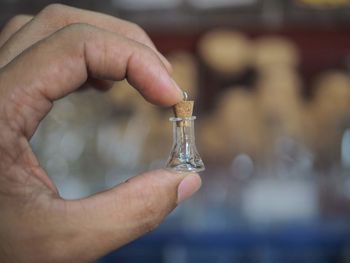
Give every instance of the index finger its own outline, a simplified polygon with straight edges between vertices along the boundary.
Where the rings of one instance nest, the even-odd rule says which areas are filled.
[[[6,44],[0,50],[0,67],[4,66],[12,60],[16,56],[35,43],[47,37],[53,33],[71,24],[80,23],[89,24],[96,27],[119,34],[127,38],[134,40],[151,48],[156,53],[167,68],[170,73],[171,71],[171,65],[167,60],[157,49],[152,41],[143,29],[139,26],[131,22],[108,15],[100,13],[59,4],[50,4],[42,10],[17,32],[13,34]],[[9,21],[10,26],[17,23],[18,19],[18,16]]]
[[[1,99],[6,99],[6,114],[13,129],[20,129],[28,138],[32,135],[40,121],[49,112],[53,101],[63,97],[76,89],[85,82],[88,76],[101,79],[121,80],[126,77],[130,83],[140,92],[145,99],[154,104],[166,106],[170,106],[182,100],[182,93],[170,76],[157,55],[149,48],[137,42],[107,31],[85,24],[74,24],[68,26],[28,49],[1,70],[0,77],[0,85],[6,89]]]

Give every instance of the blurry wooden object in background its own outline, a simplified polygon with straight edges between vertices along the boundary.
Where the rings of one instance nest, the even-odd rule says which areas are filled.
[[[285,137],[298,143],[303,142],[304,140],[304,136],[301,116],[303,115],[304,107],[300,91],[301,87],[301,83],[298,75],[295,69],[284,67],[266,69],[260,76],[257,86],[257,93],[258,113],[263,126],[262,133],[264,140],[265,160],[278,158],[278,156],[274,156],[279,139]]]
[[[262,37],[255,40],[253,50],[254,54],[253,59],[254,67],[259,71],[264,70],[271,67],[275,68],[280,66],[285,67],[293,68],[299,66],[299,52],[296,46],[289,39],[282,37],[274,36],[269,37]]]
[[[244,153],[256,160],[259,158],[262,150],[261,129],[260,122],[258,118],[257,111],[256,102],[254,94],[240,87],[234,87],[227,90],[220,98],[216,110],[204,126],[201,126],[201,140],[200,144],[204,155],[211,159],[218,158],[227,161],[232,161],[236,155]]]
[[[275,137],[283,134],[288,136],[297,137],[301,136],[300,123],[300,116],[302,104],[302,99],[300,91],[301,87],[301,82],[297,73],[292,69],[279,67],[264,71],[260,76],[257,85],[257,101],[262,120],[268,131],[267,131],[271,136]]]
[[[259,112],[263,127],[264,149],[265,150],[264,159],[268,161],[274,160],[279,157],[278,147],[282,147],[278,145],[281,138],[285,137],[289,140],[295,141],[295,145],[304,141],[302,121],[302,116],[304,108],[301,91],[303,85],[297,70],[300,58],[297,47],[289,40],[282,37],[271,36],[269,37],[263,37],[256,40],[254,46],[254,67],[257,72],[258,77],[256,85],[257,91],[257,100]]]
[[[244,34],[232,30],[222,29],[218,29],[216,30],[210,31],[201,38],[198,45],[199,55],[204,63],[213,70],[223,75],[241,74],[244,71],[251,65],[252,57],[252,47],[251,42]]]
[[[314,97],[310,105],[309,142],[317,155],[319,160],[319,165],[325,166],[331,163],[337,163],[340,159],[341,140],[345,129],[350,127],[350,78],[348,74],[338,71],[330,71],[319,76],[315,84],[315,92]]]

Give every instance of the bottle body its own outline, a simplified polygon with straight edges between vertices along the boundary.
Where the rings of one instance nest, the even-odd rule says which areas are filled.
[[[198,152],[195,144],[194,127],[194,121],[197,117],[193,116],[186,118],[170,118],[170,120],[173,124],[173,144],[171,152],[167,163],[166,168],[177,172],[199,172],[205,170],[203,162]]]

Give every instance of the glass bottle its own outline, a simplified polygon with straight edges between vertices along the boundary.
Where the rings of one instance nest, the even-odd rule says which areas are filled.
[[[203,162],[196,148],[195,142],[194,129],[194,121],[197,117],[195,116],[181,118],[179,117],[173,117],[169,119],[173,124],[173,144],[172,148],[166,167],[167,169],[178,172],[199,172],[205,170]]]

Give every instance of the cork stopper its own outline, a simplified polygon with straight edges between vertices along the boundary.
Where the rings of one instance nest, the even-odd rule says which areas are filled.
[[[188,96],[186,92],[184,91],[183,90],[184,100],[180,102],[173,107],[173,112],[174,110],[175,117],[180,118],[188,118],[192,116],[193,112],[194,101],[188,101]],[[180,127],[190,126],[190,122],[185,120],[184,120],[177,123],[177,126]]]
[[[194,101],[181,101],[173,107],[174,113],[176,118],[177,117],[182,118],[191,117],[193,112]]]

